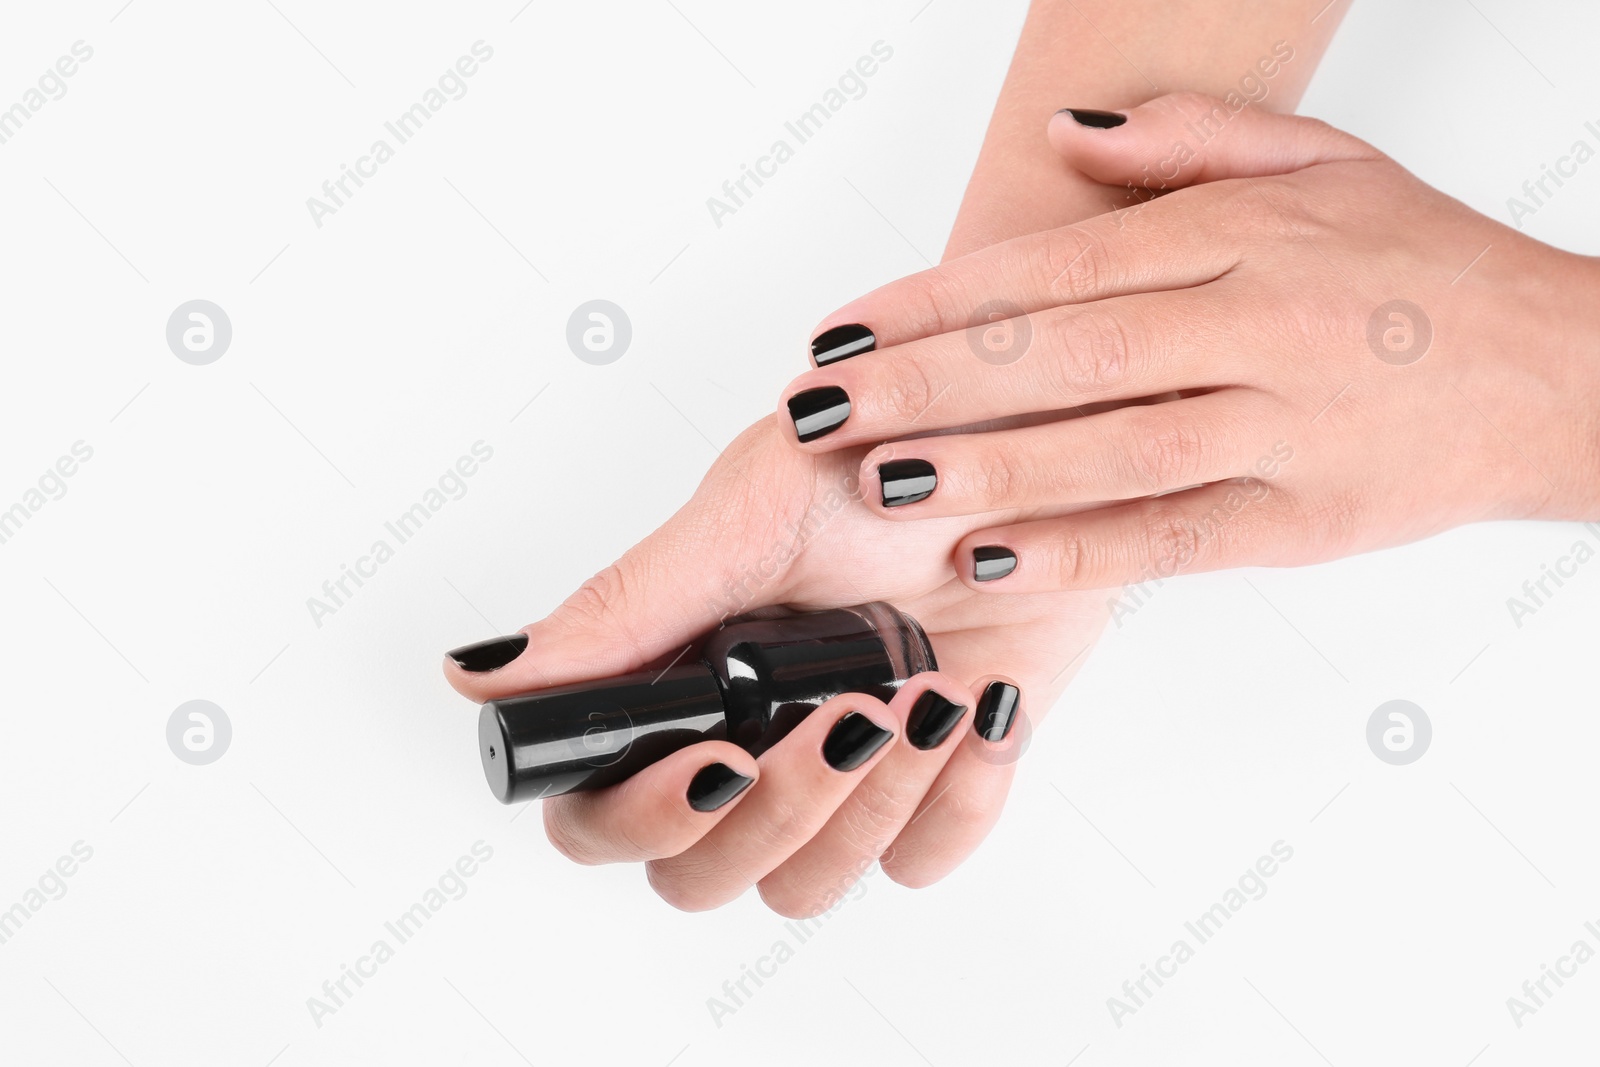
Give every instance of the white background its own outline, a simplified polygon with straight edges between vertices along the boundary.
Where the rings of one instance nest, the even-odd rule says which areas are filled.
[[[94,854],[0,950],[0,1062],[65,1064],[600,1063],[663,1065],[790,1063],[1537,1063],[1592,1057],[1600,962],[1589,964],[1518,1030],[1504,1003],[1600,919],[1594,661],[1600,563],[1589,564],[1519,629],[1505,602],[1585,534],[1577,525],[1481,525],[1403,549],[1310,569],[1179,580],[1104,640],[1022,762],[1008,814],[981,852],[939,887],[913,893],[876,874],[733,1015],[715,1023],[706,1001],[791,933],[752,896],[713,914],[681,915],[654,898],[637,868],[577,869],[547,847],[538,821],[492,801],[477,764],[473,710],[442,682],[441,651],[534,620],[678,506],[715,454],[802,369],[808,329],[830,307],[938,257],[1022,19],[1021,0],[755,5],[726,2],[367,4],[99,0],[9,9],[0,42],[0,106],[8,106],[80,38],[94,56],[0,152],[5,389],[0,399],[0,508],[12,505],[79,439],[94,455],[0,552],[7,685],[0,753],[0,909],[16,903],[78,840]],[[1505,221],[1506,199],[1600,120],[1599,14],[1586,3],[1372,3],[1349,16],[1302,108],[1373,141],[1442,189]],[[880,39],[894,58],[747,206],[716,228],[704,203]],[[1281,838],[1295,857],[1148,1005],[1116,1027],[1105,1004]],[[495,57],[320,230],[304,204],[480,38]],[[448,506],[319,629],[305,603],[481,438],[495,455]],[[467,888],[319,1028],[306,1004],[480,839],[494,850]],[[1529,233],[1600,254],[1600,162],[1592,162],[1528,223]],[[633,347],[610,367],[580,363],[563,340],[569,312],[593,297],[616,301],[632,317]],[[1406,768],[1380,763],[1363,738],[1373,708],[1400,696],[1424,706],[1436,731],[1428,754]],[[224,707],[235,735],[222,760],[199,768],[176,760],[164,737],[172,709],[197,697]],[[165,346],[168,314],[195,297],[226,308],[235,338],[218,363],[190,367]]]

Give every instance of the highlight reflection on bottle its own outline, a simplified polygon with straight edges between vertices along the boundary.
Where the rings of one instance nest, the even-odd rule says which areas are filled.
[[[705,740],[726,739],[756,755],[771,747],[820,704],[843,693],[861,692],[886,701],[914,674],[937,669],[933,650],[919,623],[890,605],[879,602],[848,608],[742,617],[705,636],[675,663],[612,678],[555,687],[486,703],[479,715],[479,753],[491,791],[507,804],[615,784],[674,751]]]

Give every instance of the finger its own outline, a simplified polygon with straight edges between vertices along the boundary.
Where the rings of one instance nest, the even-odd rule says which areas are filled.
[[[1094,415],[1006,430],[925,437],[882,445],[863,458],[860,477],[864,500],[886,517],[907,519],[976,514],[1014,508],[1040,508],[1131,499],[1244,475],[1270,445],[1270,400],[1253,390],[1226,389],[1172,402],[1121,408]],[[908,505],[885,506],[899,497],[883,480],[909,463],[925,463],[934,473],[932,494]]]
[[[882,702],[860,694],[848,694],[826,702],[805,718],[789,736],[758,758],[762,782],[711,832],[677,856],[652,860],[647,866],[650,884],[661,897],[677,908],[694,911],[721,906],[757,883],[815,835],[863,779],[895,746],[901,730]]]
[[[926,799],[880,861],[883,871],[898,884],[921,888],[939,880],[960,864],[978,847],[1000,816],[1015,772],[1015,764],[1025,748],[1030,732],[1020,688],[1007,677],[990,676],[972,687],[980,694],[971,727],[961,732],[959,742],[927,793]]]
[[[1047,125],[1050,142],[1078,171],[1105,184],[1126,186],[1143,199],[1166,190],[1223,179],[1283,174],[1322,163],[1384,158],[1374,147],[1319,120],[1266,111],[1240,96],[1223,99],[1195,93],[1167,94],[1120,113],[1063,109]]]
[[[1226,287],[1203,287],[1172,292],[1137,294],[1041,311],[991,327],[1010,332],[1004,359],[991,359],[962,332],[915,340],[867,360],[855,360],[808,372],[791,383],[781,398],[795,440],[805,451],[820,452],[1031,412],[1070,410],[1088,403],[1139,398],[1167,391],[1236,384],[1250,372],[1249,347],[1237,334],[1245,317],[1235,313]]]
[[[831,313],[814,331],[813,360],[820,366],[844,362],[867,363],[878,357],[852,358],[926,336],[968,331],[976,345],[994,322],[1070,302],[1083,302],[1132,293],[1192,287],[1222,276],[1241,260],[1236,225],[1230,225],[1230,200],[1238,194],[1210,189],[1177,208],[1161,202],[1142,207],[1138,235],[1125,235],[1122,213],[1112,212],[1070,226],[1014,238],[885,285]]]
[[[974,699],[966,687],[947,676],[929,671],[907,681],[888,706],[889,715],[903,727],[904,744],[896,745],[852,791],[817,834],[758,884],[762,898],[774,911],[791,918],[812,917],[832,907],[884,852],[914,815],[917,807],[969,727]]]
[[[1175,575],[1241,565],[1293,565],[1311,557],[1307,524],[1300,522],[1286,491],[1259,477],[1251,476],[1099,510],[974,532],[957,544],[954,557],[957,575],[973,589],[1007,593],[1069,589],[1100,589],[1169,578]],[[1003,566],[1006,553],[1015,561],[1007,572],[985,580],[979,564],[988,560],[990,573]]]
[[[548,840],[567,858],[586,865],[642,861],[680,854],[699,840],[734,810],[760,775],[756,759],[728,741],[710,741],[680,749],[609,789],[553,796],[542,803]]]
[[[763,558],[760,581],[755,581],[752,558],[738,547],[746,544],[771,545],[774,533],[750,524],[764,523],[778,529],[770,503],[757,510],[738,500],[707,500],[697,497],[613,564],[589,579],[546,618],[515,633],[451,650],[443,664],[448,681],[458,692],[481,701],[554,685],[624,673],[677,656],[690,640],[713,629],[731,612],[783,601],[788,586],[781,566],[771,578]],[[735,453],[774,439],[780,429],[765,419],[725,451],[725,462],[739,464]],[[733,482],[737,491],[755,491],[752,479],[741,477]],[[770,455],[784,456],[789,450],[770,446]]]

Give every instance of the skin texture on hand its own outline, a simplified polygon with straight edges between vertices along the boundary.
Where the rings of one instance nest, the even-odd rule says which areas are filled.
[[[756,884],[768,905],[789,916],[807,915],[839,898],[875,858],[895,881],[920,887],[940,879],[976,848],[998,816],[1028,732],[1076,672],[1107,619],[1104,596],[1075,591],[1008,597],[968,589],[953,562],[960,539],[993,519],[957,518],[908,525],[887,519],[863,499],[856,472],[866,448],[807,455],[792,447],[788,416],[762,419],[733,442],[680,513],[615,564],[586,583],[549,618],[525,628],[526,642],[501,643],[500,669],[470,673],[448,658],[444,668],[452,685],[474,701],[618,673],[675,653],[726,614],[778,603],[817,608],[888,599],[920,621],[932,636],[943,672],[917,678],[887,707],[861,697],[846,702],[896,735],[849,777],[847,791],[823,774],[822,729],[844,709],[829,707],[758,761],[726,743],[693,746],[613,789],[544,801],[545,827],[555,847],[578,862],[644,861],[655,892],[682,909],[712,908]],[[1278,39],[1292,40],[1297,58],[1257,88],[1257,106],[1292,108],[1334,29],[1347,1],[1195,0],[1157,5],[1111,0],[1035,0],[947,246],[947,260],[1008,238],[1086,219],[1126,203],[1126,190],[1091,179],[1061,160],[1041,133],[1051,113],[1089,101],[1131,105],[1160,93],[1155,81],[1223,92],[1249,75]],[[932,713],[917,703],[930,688],[965,709],[944,741],[926,752],[910,741]],[[720,782],[722,795],[733,791],[731,775],[756,781],[708,812],[691,803]],[[1012,725],[999,741],[982,737],[1005,722]]]
[[[787,429],[771,417],[750,428],[726,449],[686,506],[614,565],[589,581],[550,617],[525,629],[527,647],[499,669],[472,672],[447,659],[446,676],[462,694],[481,701],[556,684],[620,673],[677,654],[688,639],[716,626],[724,613],[775,603],[811,609],[888,599],[923,624],[936,650],[942,672],[918,676],[887,706],[860,694],[841,698],[811,714],[803,726],[756,760],[724,741],[692,745],[613,789],[544,800],[547,832],[560,850],[579,862],[646,861],[651,884],[664,899],[687,910],[718,906],[757,884],[767,904],[786,915],[807,915],[847,888],[873,858],[897,881],[918,886],[937,880],[976,847],[1000,811],[1028,725],[1018,720],[1003,740],[985,740],[973,726],[986,683],[998,676],[1021,687],[1025,706],[1050,707],[1099,622],[1100,607],[1076,594],[980,597],[964,586],[950,564],[954,544],[984,520],[958,517],[910,526],[889,522],[860,500],[854,479],[863,449],[808,456],[788,444]],[[893,740],[848,774],[826,766],[824,739],[847,710],[866,716],[893,733]],[[907,722],[920,694],[929,687],[968,710],[942,743],[927,751],[909,743]],[[687,802],[688,783],[703,767],[719,762],[756,782],[714,813],[697,811]]]
[[[974,590],[1006,592],[1099,588],[1148,579],[1153,561],[1170,573],[1243,565],[1297,565],[1417,539],[1463,523],[1490,518],[1591,518],[1600,513],[1599,261],[1556,250],[1484,217],[1422,183],[1367,144],[1322,124],[1183,93],[1133,108],[1118,127],[1090,127],[1058,115],[1050,136],[1065,158],[1096,180],[1134,182],[1150,202],[1081,224],[1004,243],[880,289],[825,320],[872,323],[880,349],[803,375],[787,394],[826,386],[850,397],[851,416],[827,436],[796,448],[818,451],[977,425],[985,430],[893,441],[866,454],[860,479],[874,487],[886,462],[919,462],[938,483],[922,500],[878,508],[888,520],[989,516],[994,522],[964,538],[957,567]],[[984,360],[967,326],[978,309],[997,299],[1015,308],[1009,328],[1032,341],[1003,360]],[[1007,574],[980,581],[973,553],[1001,546],[1017,559]],[[1180,152],[1185,134],[1210,121],[1216,135]],[[1029,415],[1029,426],[992,421]],[[1127,501],[1084,513],[1086,503]],[[1119,406],[1159,395],[1163,403]]]

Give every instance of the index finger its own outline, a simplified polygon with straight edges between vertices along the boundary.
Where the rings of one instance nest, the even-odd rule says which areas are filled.
[[[1243,183],[1224,182],[1182,190],[1156,200],[1054,230],[1011,239],[882,286],[825,317],[813,334],[813,360],[818,366],[925,337],[969,329],[1063,305],[1138,293],[1185,288],[1213,281],[1238,265],[1243,256],[1238,223]]]

